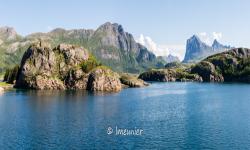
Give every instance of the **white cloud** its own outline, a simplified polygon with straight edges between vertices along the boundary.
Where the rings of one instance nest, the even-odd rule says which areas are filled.
[[[145,36],[142,34],[141,34],[138,40],[139,43],[143,45],[149,49],[154,52],[157,52],[158,50],[157,45],[150,37],[146,36]]]
[[[202,33],[198,33],[198,35],[201,40],[201,41],[205,42],[205,43],[210,45],[212,40],[210,35],[205,32],[200,32]]]
[[[222,37],[222,33],[220,32],[213,32],[212,35],[213,33],[213,38],[217,40],[220,40]]]
[[[142,33],[139,38],[136,41],[141,44],[148,48],[151,51],[157,56],[166,56],[170,54],[171,54],[178,57],[182,60],[184,58],[185,52],[185,45],[179,44],[158,44],[152,40],[149,36],[144,36]]]
[[[201,40],[202,41],[209,45],[211,45],[215,39],[218,40],[220,40],[222,37],[222,33],[220,32],[212,32],[211,34],[204,32],[199,33],[197,34]]]

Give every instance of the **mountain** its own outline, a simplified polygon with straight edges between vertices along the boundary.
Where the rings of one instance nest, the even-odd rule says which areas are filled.
[[[232,47],[223,45],[220,43],[215,39],[212,45],[213,51],[219,52],[222,51],[227,50],[231,48]]]
[[[179,58],[178,57],[171,54],[167,55],[169,56],[162,56],[162,57],[165,61],[166,63],[179,62],[180,62]]]
[[[230,46],[225,46],[221,44],[216,40],[215,39],[212,45],[213,46],[210,46],[200,40],[198,36],[194,35],[192,37],[187,40],[186,47],[186,51],[185,56],[183,61],[184,63],[195,62],[199,61],[207,57],[208,56],[221,52],[225,51],[231,48]]]
[[[80,29],[66,30],[61,28],[57,28],[47,33],[34,33],[24,37],[19,36],[10,42],[6,42],[6,38],[1,39],[4,40],[0,46],[0,53],[2,58],[0,64],[0,72],[13,65],[17,64],[21,61],[21,57],[26,49],[34,42],[43,41],[49,43],[54,47],[62,43],[71,44],[81,46],[85,48],[97,58],[102,63],[110,67],[114,70],[120,72],[129,72],[133,73],[140,72],[149,68],[154,67],[158,64],[159,61],[154,54],[145,47],[135,41],[132,35],[124,30],[122,26],[116,23],[107,22],[99,27],[95,30],[89,29]]]

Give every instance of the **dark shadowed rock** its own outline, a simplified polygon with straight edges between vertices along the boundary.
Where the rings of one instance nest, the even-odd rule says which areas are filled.
[[[193,67],[191,71],[192,73],[196,73],[200,75],[202,77],[203,81],[208,82],[223,82],[224,80],[223,76],[217,72],[216,73],[215,67],[212,63],[205,61],[203,61],[199,63],[194,67]]]

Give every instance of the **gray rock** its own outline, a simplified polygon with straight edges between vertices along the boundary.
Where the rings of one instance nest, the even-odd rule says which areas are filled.
[[[91,91],[99,91],[116,92],[121,90],[122,88],[122,87],[121,83],[119,79],[119,75],[111,70],[107,68],[96,68],[91,72],[89,76],[87,85],[87,89]]]
[[[192,73],[196,73],[200,75],[202,77],[203,81],[208,82],[223,82],[224,80],[223,76],[215,70],[215,66],[211,63],[207,61],[203,61],[199,63],[194,67],[193,67],[191,71]]]

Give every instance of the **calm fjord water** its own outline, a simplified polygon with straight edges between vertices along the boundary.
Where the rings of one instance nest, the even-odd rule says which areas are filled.
[[[150,86],[145,88],[137,88],[125,89],[119,93],[107,94],[100,93],[96,94],[87,93],[82,91],[68,91],[64,92],[54,91],[24,91],[20,90],[7,92],[0,95],[0,148],[3,149],[228,149],[250,149],[250,85],[246,84],[220,84],[198,83],[155,83]],[[135,127],[143,130],[142,135],[130,136],[115,135],[115,127],[123,129],[134,129]],[[107,132],[108,127],[114,128],[114,132],[110,136]]]

